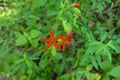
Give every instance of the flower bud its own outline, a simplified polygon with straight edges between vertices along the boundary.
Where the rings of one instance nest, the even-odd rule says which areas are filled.
[[[75,2],[74,7],[79,8],[80,8],[80,4],[78,3],[76,3]]]

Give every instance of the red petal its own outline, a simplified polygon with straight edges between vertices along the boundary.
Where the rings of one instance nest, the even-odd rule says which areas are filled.
[[[73,37],[73,33],[68,33],[66,36],[66,40],[71,40]]]
[[[55,37],[55,40],[61,39],[64,40],[64,36],[60,35],[59,35]]]
[[[54,33],[52,29],[50,31],[50,38],[52,39],[54,37]]]
[[[45,48],[46,50],[53,44],[51,43],[47,44],[47,46]]]
[[[62,49],[63,52],[65,49],[65,44],[63,44]]]
[[[49,42],[50,40],[46,38],[43,38],[39,41],[44,42]]]
[[[68,44],[72,44],[72,42],[67,41],[66,43]]]
[[[72,44],[72,42],[66,41],[64,42],[63,42],[60,44],[62,47],[63,52],[65,49],[66,44]]]
[[[58,50],[60,48],[60,44],[59,46],[55,41],[53,44]]]

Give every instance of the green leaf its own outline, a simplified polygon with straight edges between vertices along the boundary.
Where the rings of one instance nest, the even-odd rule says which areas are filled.
[[[120,43],[120,36],[118,39],[118,36],[116,41],[119,45]]]
[[[44,6],[47,1],[48,0],[33,0],[33,7],[36,7],[34,8]]]
[[[65,66],[63,65],[65,64],[55,64],[54,72],[55,71],[57,73],[61,74],[63,71]]]
[[[107,37],[107,33],[102,33],[100,36],[101,42],[103,42]]]
[[[86,54],[93,54],[94,53],[102,47],[100,46],[102,46],[104,45],[100,42],[96,41],[91,41],[88,45],[87,43],[88,48],[87,46]]]
[[[14,32],[14,33],[17,38],[19,38],[20,35],[21,37],[21,33],[17,31]]]
[[[64,6],[64,4],[62,0],[60,2],[61,7],[63,8]]]
[[[98,41],[92,41],[87,45],[92,47],[93,45],[93,47],[96,46],[103,46],[103,43],[102,43]]]
[[[105,0],[109,3],[111,3],[111,0]]]
[[[91,61],[93,66],[98,70],[98,65],[94,56],[89,56],[90,60]]]
[[[38,39],[34,39],[30,41],[31,45],[35,48],[39,45],[38,43]]]
[[[116,78],[119,78],[120,80],[120,66],[116,66],[118,67],[113,68],[108,74]]]
[[[110,41],[112,42],[108,42],[110,43],[108,44],[110,48],[111,48],[117,52],[118,53],[120,53],[120,50],[119,45],[114,42]]]
[[[32,31],[31,29],[30,36],[31,38],[35,38],[39,36],[40,35],[40,31],[33,29]]]
[[[85,56],[84,54],[80,62],[80,65],[86,65],[86,64],[88,61],[88,59],[90,55],[85,54]]]
[[[27,67],[30,69],[32,69],[33,65],[31,61],[30,63],[30,60],[26,60]]]
[[[93,66],[92,64],[88,65],[87,64],[86,70],[88,71],[92,70]]]
[[[47,14],[49,17],[50,17],[57,14],[58,12],[57,11],[52,9],[48,9]]]
[[[62,54],[57,54],[57,56],[52,56],[52,59],[55,60],[59,61],[60,60],[64,57],[63,56]]]
[[[108,48],[105,48],[104,51],[110,61],[111,63],[112,61],[112,57],[111,53]]]
[[[110,77],[111,76],[105,75],[103,78],[103,80],[111,80]]]
[[[96,57],[96,60],[99,66],[101,67],[102,63],[102,60],[100,56],[98,54]]]
[[[40,68],[43,69],[47,66],[48,62],[46,59],[44,59],[40,61],[39,64]]]
[[[106,60],[102,62],[101,67],[104,71],[105,72],[107,72],[111,70],[112,69],[112,65],[109,60]]]
[[[32,75],[33,71],[34,70],[30,69],[26,72],[30,75]]]
[[[55,56],[56,56],[56,49],[53,45],[52,50],[52,55]]]
[[[98,13],[99,11],[101,15],[104,8],[104,6],[103,5],[99,3],[97,6],[98,6]]]
[[[27,42],[27,40],[25,36],[24,35],[20,35],[17,39],[15,45],[18,46],[25,45]]]
[[[69,80],[70,74],[68,73],[61,76],[58,76],[56,80]]]
[[[79,16],[81,15],[81,13],[79,9],[77,8],[73,8],[74,15]]]

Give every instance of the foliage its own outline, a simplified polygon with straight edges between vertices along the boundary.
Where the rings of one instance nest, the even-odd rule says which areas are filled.
[[[0,0],[0,75],[10,77],[14,80],[119,80],[120,78],[119,74],[120,74],[120,30],[120,1],[118,0]],[[46,50],[44,48],[47,44],[40,41],[43,37],[44,38],[48,37],[51,29],[54,31],[54,36],[61,35],[66,37],[66,34],[73,34],[71,38],[72,45],[66,45],[65,50],[57,49],[53,46]],[[61,40],[58,40],[57,43],[61,43]]]

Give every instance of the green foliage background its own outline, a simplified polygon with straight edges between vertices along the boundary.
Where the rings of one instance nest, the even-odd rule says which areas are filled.
[[[10,77],[14,80],[120,80],[120,61],[119,63],[120,57],[120,4],[120,0],[0,0],[0,74],[6,76]],[[45,44],[40,42],[40,39],[48,36],[50,28],[54,29],[55,35],[61,34],[64,35],[68,32],[74,31],[74,36],[72,40],[73,45],[68,45],[65,51],[57,50],[51,48],[47,50],[44,50]],[[82,6],[79,9],[74,7],[74,3],[78,3]]]

